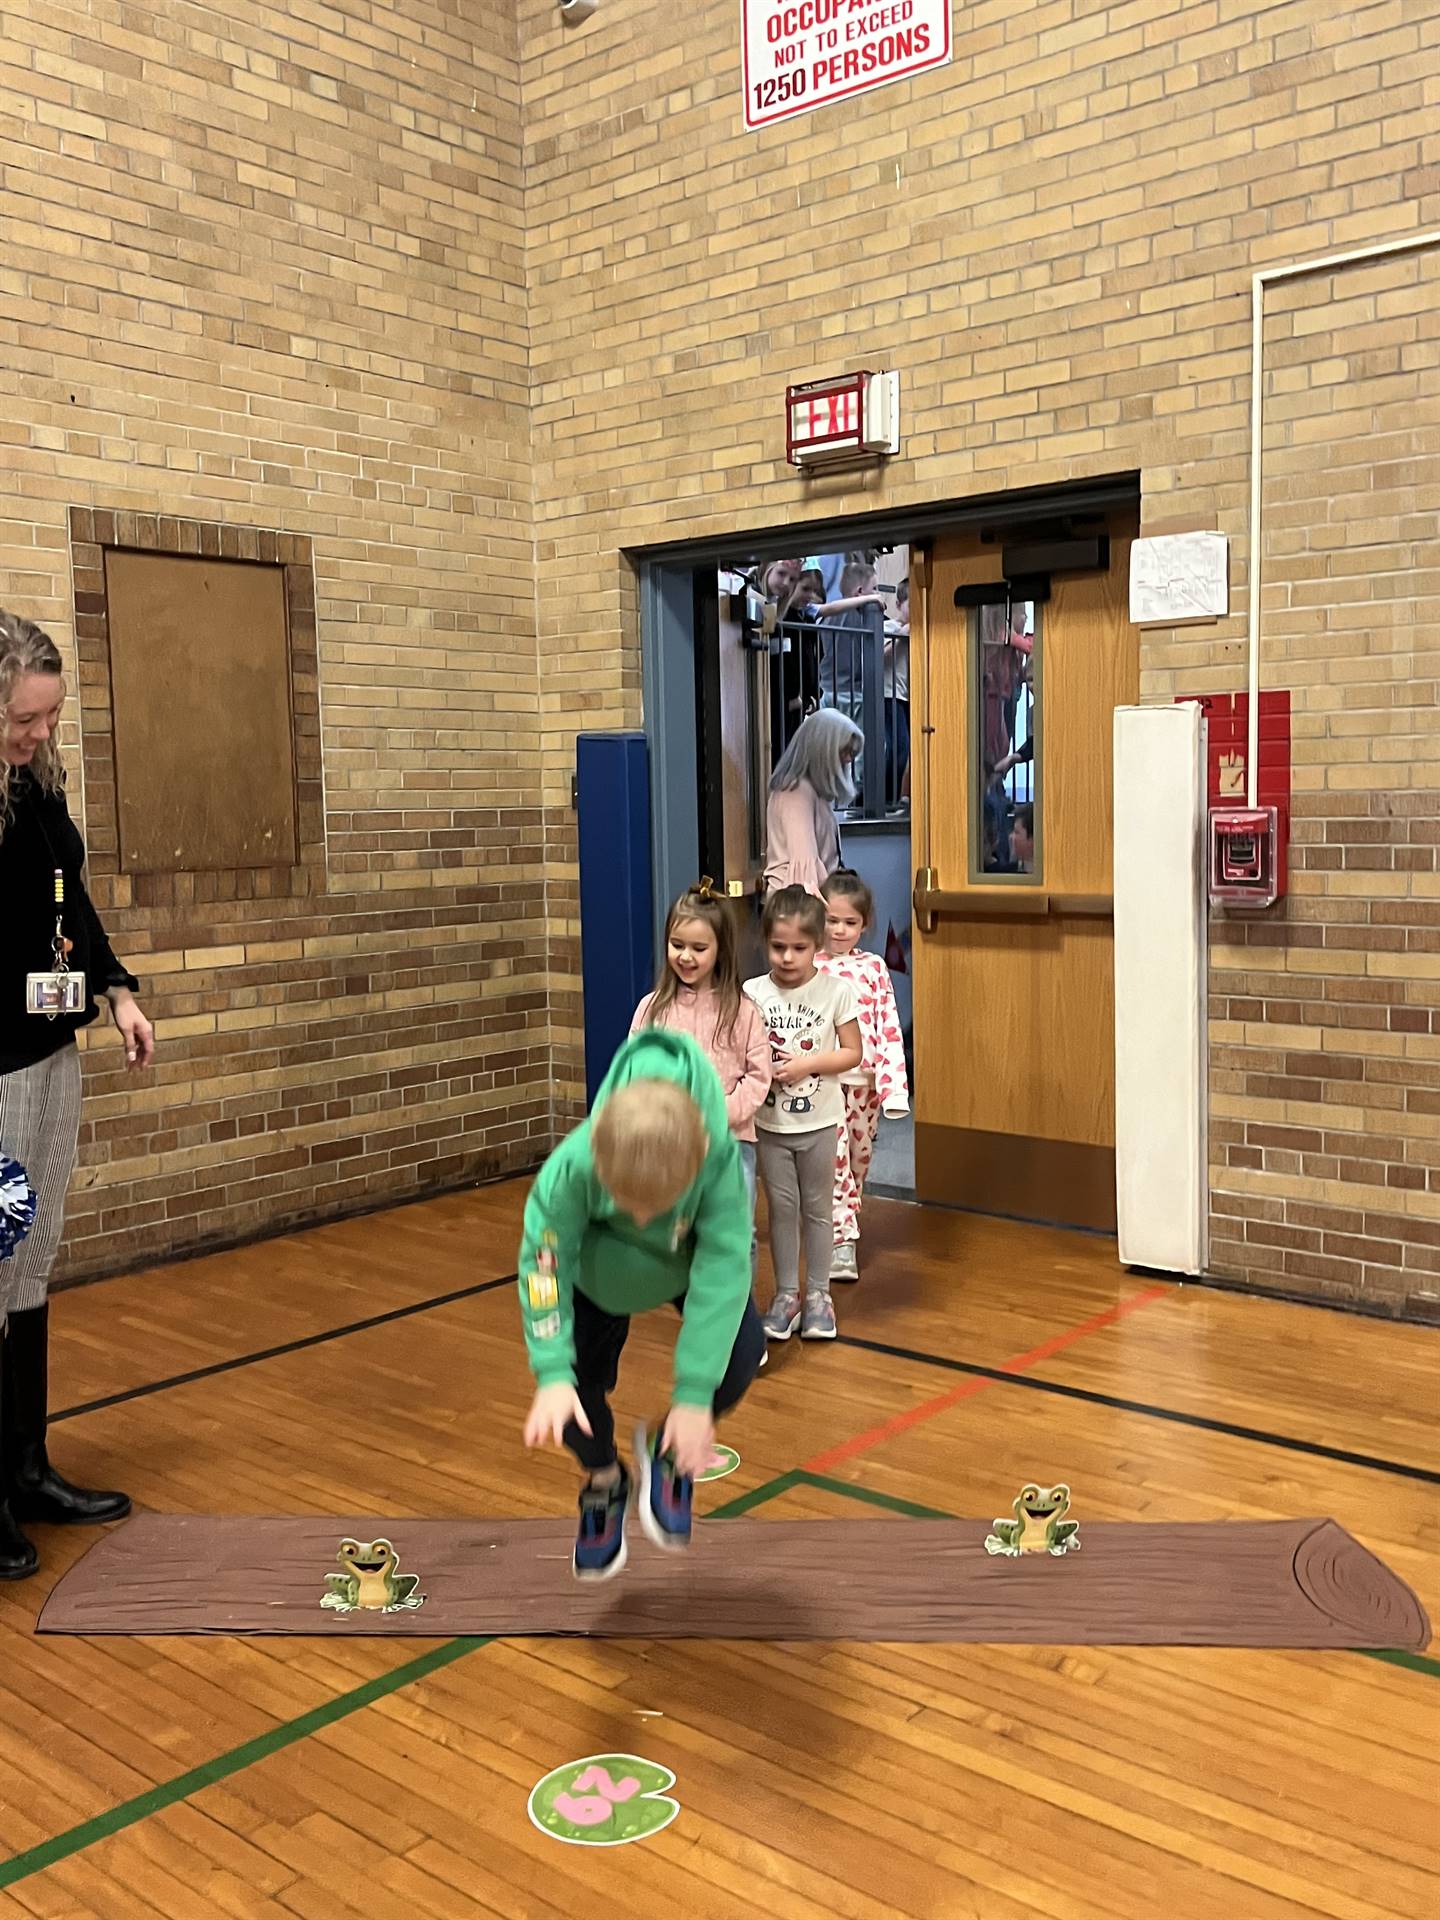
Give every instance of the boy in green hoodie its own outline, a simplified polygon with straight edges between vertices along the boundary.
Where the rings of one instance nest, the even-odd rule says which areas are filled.
[[[700,1048],[687,1035],[649,1028],[622,1045],[597,1095],[594,1112],[544,1163],[527,1203],[518,1272],[528,1356],[538,1386],[524,1428],[525,1445],[564,1444],[590,1475],[581,1493],[574,1571],[582,1579],[608,1579],[626,1563],[625,1522],[633,1481],[618,1456],[609,1401],[632,1314],[670,1303],[681,1313],[672,1408],[652,1447],[644,1427],[637,1432],[635,1501],[646,1533],[659,1547],[684,1548],[690,1539],[693,1480],[711,1457],[715,1415],[738,1403],[762,1361],[766,1340],[751,1295],[751,1212],[739,1149],[729,1129],[721,1080]]]

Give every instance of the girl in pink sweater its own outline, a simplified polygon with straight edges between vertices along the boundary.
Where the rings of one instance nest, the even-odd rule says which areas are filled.
[[[756,1114],[771,1089],[771,1060],[768,1036],[757,1007],[743,992],[734,919],[727,901],[715,895],[708,880],[681,896],[669,913],[665,933],[665,955],[656,989],[639,1004],[632,1022],[631,1034],[650,1026],[663,1026],[685,1033],[698,1043],[720,1075],[730,1128],[740,1146],[753,1218],[756,1189]]]

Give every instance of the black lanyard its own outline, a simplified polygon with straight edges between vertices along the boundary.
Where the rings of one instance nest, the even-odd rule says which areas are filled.
[[[52,943],[53,971],[62,974],[69,972],[68,956],[69,946],[64,935],[63,920],[65,901],[65,877],[63,867],[57,855],[43,817],[43,794],[31,776],[30,801],[35,822],[43,840],[52,865],[51,899],[55,916],[55,929]]]

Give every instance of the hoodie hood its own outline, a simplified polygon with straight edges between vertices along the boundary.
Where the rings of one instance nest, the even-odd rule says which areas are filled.
[[[680,1086],[695,1100],[712,1144],[730,1137],[724,1092],[718,1075],[700,1046],[687,1035],[662,1028],[648,1028],[628,1039],[618,1050],[595,1098],[596,1111],[611,1094],[637,1081],[664,1080]]]

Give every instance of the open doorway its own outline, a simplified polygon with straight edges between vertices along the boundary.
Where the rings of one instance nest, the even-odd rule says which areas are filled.
[[[758,973],[768,780],[806,714],[829,705],[851,714],[862,737],[856,793],[837,820],[844,861],[868,883],[877,907],[864,943],[888,961],[903,1028],[915,1118],[883,1127],[869,1190],[936,1203],[1104,1228],[1114,1209],[1110,735],[1112,708],[1135,698],[1139,641],[1125,614],[1127,551],[1138,520],[1139,475],[1130,474],[814,528],[776,529],[639,554],[657,909],[706,872],[734,899]]]
[[[700,869],[723,882],[737,902],[750,965],[763,970],[757,917],[766,859],[766,809],[771,776],[808,717],[826,707],[844,713],[857,727],[862,742],[853,764],[854,796],[836,809],[841,865],[859,874],[874,902],[873,917],[859,944],[884,958],[892,977],[909,1070],[914,1062],[911,981],[911,901],[910,548],[906,543],[808,552],[799,533],[788,543],[782,535],[763,552],[727,553],[711,573],[697,572],[697,770]],[[908,1113],[882,1124],[870,1181],[871,1189],[909,1198],[914,1189],[914,1118]]]

